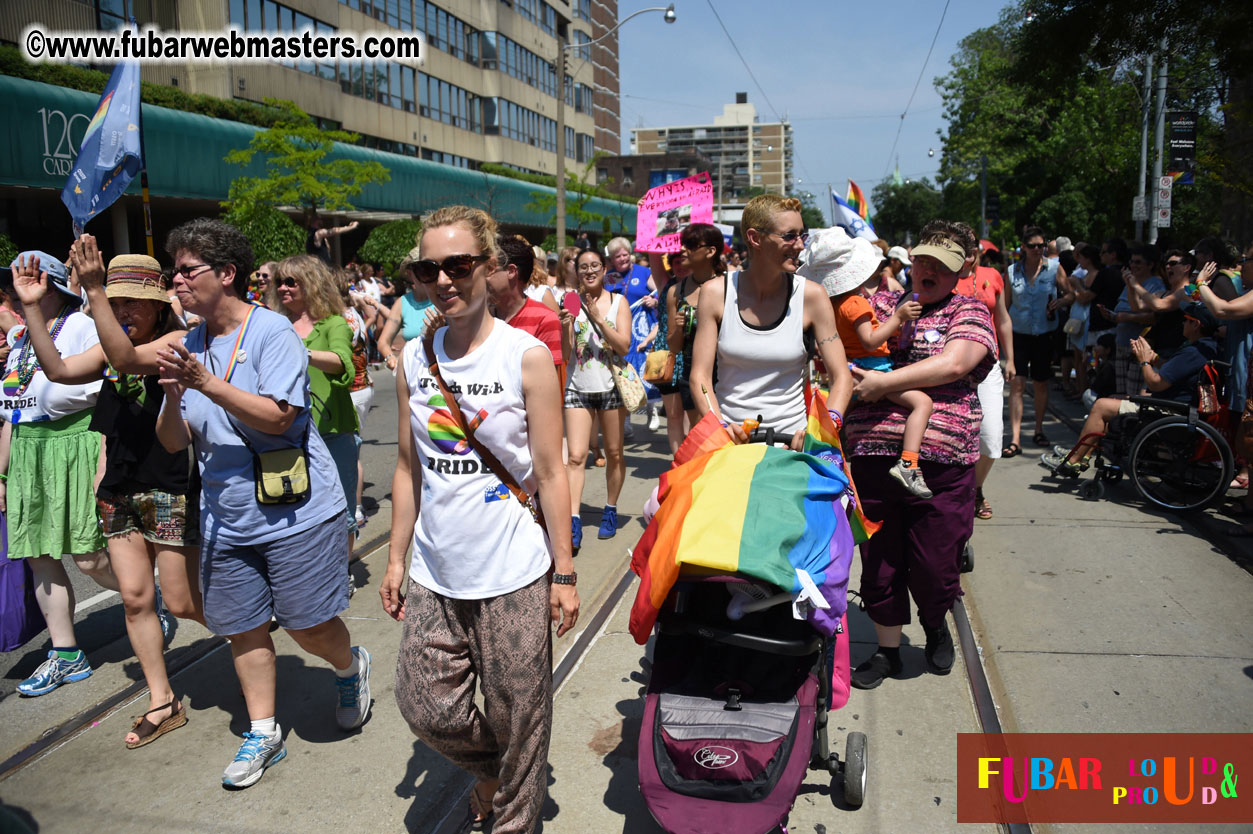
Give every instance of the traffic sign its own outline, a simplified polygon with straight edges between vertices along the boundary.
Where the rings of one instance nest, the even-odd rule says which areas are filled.
[[[1159,177],[1159,188],[1164,189],[1173,189],[1174,177],[1168,174],[1163,176]]]
[[[1171,206],[1172,190],[1163,188],[1158,190],[1158,208],[1168,208]]]
[[[1171,224],[1171,208],[1167,207],[1160,207],[1157,212],[1157,218],[1155,224],[1157,228],[1169,228]]]

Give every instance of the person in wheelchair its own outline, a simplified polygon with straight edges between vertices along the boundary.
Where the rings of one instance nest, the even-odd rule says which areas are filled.
[[[1215,337],[1220,325],[1218,319],[1203,305],[1194,303],[1184,307],[1183,333],[1187,344],[1157,368],[1158,355],[1144,338],[1132,339],[1131,348],[1143,369],[1145,383],[1152,397],[1195,405],[1197,400],[1197,385],[1199,375],[1206,364],[1218,358],[1219,350]],[[1080,432],[1080,442],[1069,452],[1060,447],[1041,456],[1040,465],[1062,477],[1076,478],[1089,467],[1088,459],[1113,418],[1120,415],[1137,413],[1141,406],[1132,400],[1107,397],[1096,400]]]

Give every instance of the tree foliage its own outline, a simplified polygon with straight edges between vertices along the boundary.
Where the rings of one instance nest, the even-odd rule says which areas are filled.
[[[917,241],[922,227],[928,222],[942,215],[942,194],[925,178],[919,181],[910,181],[898,184],[885,180],[874,187],[871,198],[876,209],[873,219],[874,228],[879,238],[894,244],[903,244]]]
[[[261,205],[242,206],[227,213],[224,220],[239,229],[247,238],[253,249],[256,266],[270,261],[278,261],[304,252],[305,232],[287,215],[271,206]]]
[[[392,275],[401,261],[417,244],[422,228],[421,221],[414,219],[404,219],[387,222],[372,229],[365,241],[357,251],[357,256],[360,260],[381,264],[385,274]]]
[[[14,261],[19,253],[18,248],[6,234],[0,233],[0,265],[6,266]]]
[[[1253,195],[1253,174],[1248,146],[1240,152],[1239,80],[1253,73],[1253,56],[1246,33],[1235,35],[1228,13],[1253,23],[1252,5],[1176,0],[1020,0],[1004,9],[997,24],[974,32],[961,41],[950,71],[935,82],[945,102],[946,130],[942,135],[943,154],[939,176],[946,214],[978,226],[980,157],[988,157],[988,193],[1000,196],[1000,222],[992,227],[993,240],[1013,243],[1026,222],[1041,225],[1050,234],[1066,234],[1075,239],[1097,240],[1110,235],[1133,236],[1132,199],[1139,191],[1139,159],[1146,55],[1160,49],[1161,38],[1166,37],[1169,80],[1166,108],[1198,111],[1196,183],[1174,188],[1171,228],[1160,230],[1159,242],[1190,245],[1199,237],[1232,227],[1224,218],[1233,191]],[[1246,108],[1246,146],[1252,145],[1253,108]],[[1151,171],[1153,114],[1149,114]]]
[[[823,228],[827,225],[825,216],[817,204],[815,195],[808,191],[801,191],[790,195],[801,201],[802,205],[801,215],[804,226],[808,229],[816,229]]]
[[[581,176],[567,171],[566,202],[565,206],[567,230],[575,236],[581,231],[596,232],[609,236],[625,233],[629,216],[634,216],[636,209],[634,201],[627,203],[622,202],[621,196],[610,193],[604,183],[590,184],[588,180],[604,153],[600,152],[593,156],[584,166]],[[532,200],[525,206],[531,211],[552,216],[551,225],[556,226],[556,193],[532,192]],[[618,209],[611,214],[603,214],[592,210],[587,206],[594,197],[617,201]],[[550,243],[556,248],[557,241],[554,233],[545,240],[543,246],[547,251]],[[572,239],[568,233],[566,245],[571,245]]]
[[[232,151],[225,159],[231,164],[248,165],[256,154],[264,155],[268,174],[264,177],[241,177],[233,181],[223,206],[230,210],[251,211],[254,206],[292,205],[308,209],[313,214],[319,210],[340,211],[353,209],[351,201],[367,184],[387,182],[391,174],[379,162],[329,158],[335,142],[354,143],[359,136],[345,131],[320,129],[311,117],[289,101],[267,98],[265,103],[281,112],[273,126],[254,135],[247,148]]]

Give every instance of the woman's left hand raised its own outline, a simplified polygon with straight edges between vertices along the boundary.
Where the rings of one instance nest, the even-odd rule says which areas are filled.
[[[159,351],[157,355],[161,384],[173,383],[184,389],[202,390],[213,377],[202,363],[180,343],[174,342],[169,348]]]
[[[550,584],[550,605],[552,621],[558,625],[557,636],[561,637],[573,629],[577,620],[580,608],[580,600],[575,586],[562,584]]]

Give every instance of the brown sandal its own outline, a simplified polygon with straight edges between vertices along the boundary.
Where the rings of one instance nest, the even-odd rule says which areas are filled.
[[[975,518],[983,520],[991,519],[993,516],[993,511],[988,501],[984,498],[980,498],[976,501],[975,510]]]
[[[136,742],[126,742],[127,749],[136,749],[152,742],[161,736],[186,724],[188,720],[185,710],[177,700],[172,700],[166,704],[148,711],[134,720],[131,729],[139,738]],[[147,716],[174,706],[172,714],[158,724],[152,723]]]
[[[470,795],[471,815],[470,831],[486,831],[486,825],[491,819],[493,815],[493,802],[495,794],[499,789],[499,781],[494,779],[489,781],[477,781],[473,787]],[[491,786],[491,792],[485,799],[479,791],[486,786]]]

